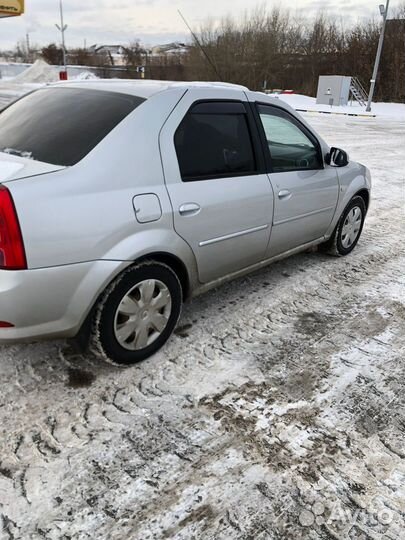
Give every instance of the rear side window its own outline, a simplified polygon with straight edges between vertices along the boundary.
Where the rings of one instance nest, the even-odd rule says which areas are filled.
[[[177,130],[175,136],[175,145],[182,181],[203,180],[213,178],[238,176],[256,174],[256,164],[246,111],[242,102],[204,102],[194,105],[184,118]]]
[[[23,97],[0,113],[0,151],[56,165],[67,166],[74,165],[84,157],[120,122],[139,105],[145,101],[143,98],[120,93],[78,88],[44,88]]]

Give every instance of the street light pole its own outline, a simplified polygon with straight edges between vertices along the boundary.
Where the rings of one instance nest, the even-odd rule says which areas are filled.
[[[378,73],[379,65],[383,46],[385,30],[389,4],[389,0],[386,0],[386,7],[382,3],[379,7],[380,13],[383,17],[383,23],[378,45],[374,67],[372,78],[370,82],[370,88],[366,110],[367,112],[371,111],[371,104],[374,93],[375,88],[376,80]]]
[[[65,73],[66,71],[66,57],[65,36],[65,32],[68,26],[64,24],[63,11],[62,0],[59,0],[60,12],[60,26],[59,24],[55,24],[55,25],[61,33],[62,41],[63,62]]]

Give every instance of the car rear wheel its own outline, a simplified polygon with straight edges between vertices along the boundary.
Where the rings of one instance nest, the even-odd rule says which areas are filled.
[[[90,341],[92,350],[109,362],[121,366],[128,366],[143,360],[150,356],[163,346],[173,331],[180,315],[182,300],[182,289],[178,277],[170,267],[162,263],[153,261],[146,261],[127,270],[117,277],[104,293],[98,303],[93,321]]]
[[[364,200],[361,196],[354,196],[345,209],[340,218],[333,234],[327,242],[321,245],[323,250],[337,256],[343,256],[349,254],[355,247],[360,237],[363,227],[366,214],[366,206]]]

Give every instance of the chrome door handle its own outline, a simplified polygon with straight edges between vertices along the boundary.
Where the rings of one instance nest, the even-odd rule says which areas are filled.
[[[179,211],[180,215],[185,216],[189,216],[197,214],[200,212],[201,208],[197,203],[184,203],[179,207]]]
[[[283,199],[290,198],[292,194],[291,193],[289,190],[285,189],[284,190],[280,190],[278,194],[279,199]]]

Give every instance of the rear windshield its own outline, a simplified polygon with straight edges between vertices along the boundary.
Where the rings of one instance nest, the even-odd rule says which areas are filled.
[[[84,157],[122,120],[145,100],[139,97],[119,93],[87,89],[67,88],[43,88],[24,97],[11,105],[0,113],[0,151],[56,165],[72,166]]]

